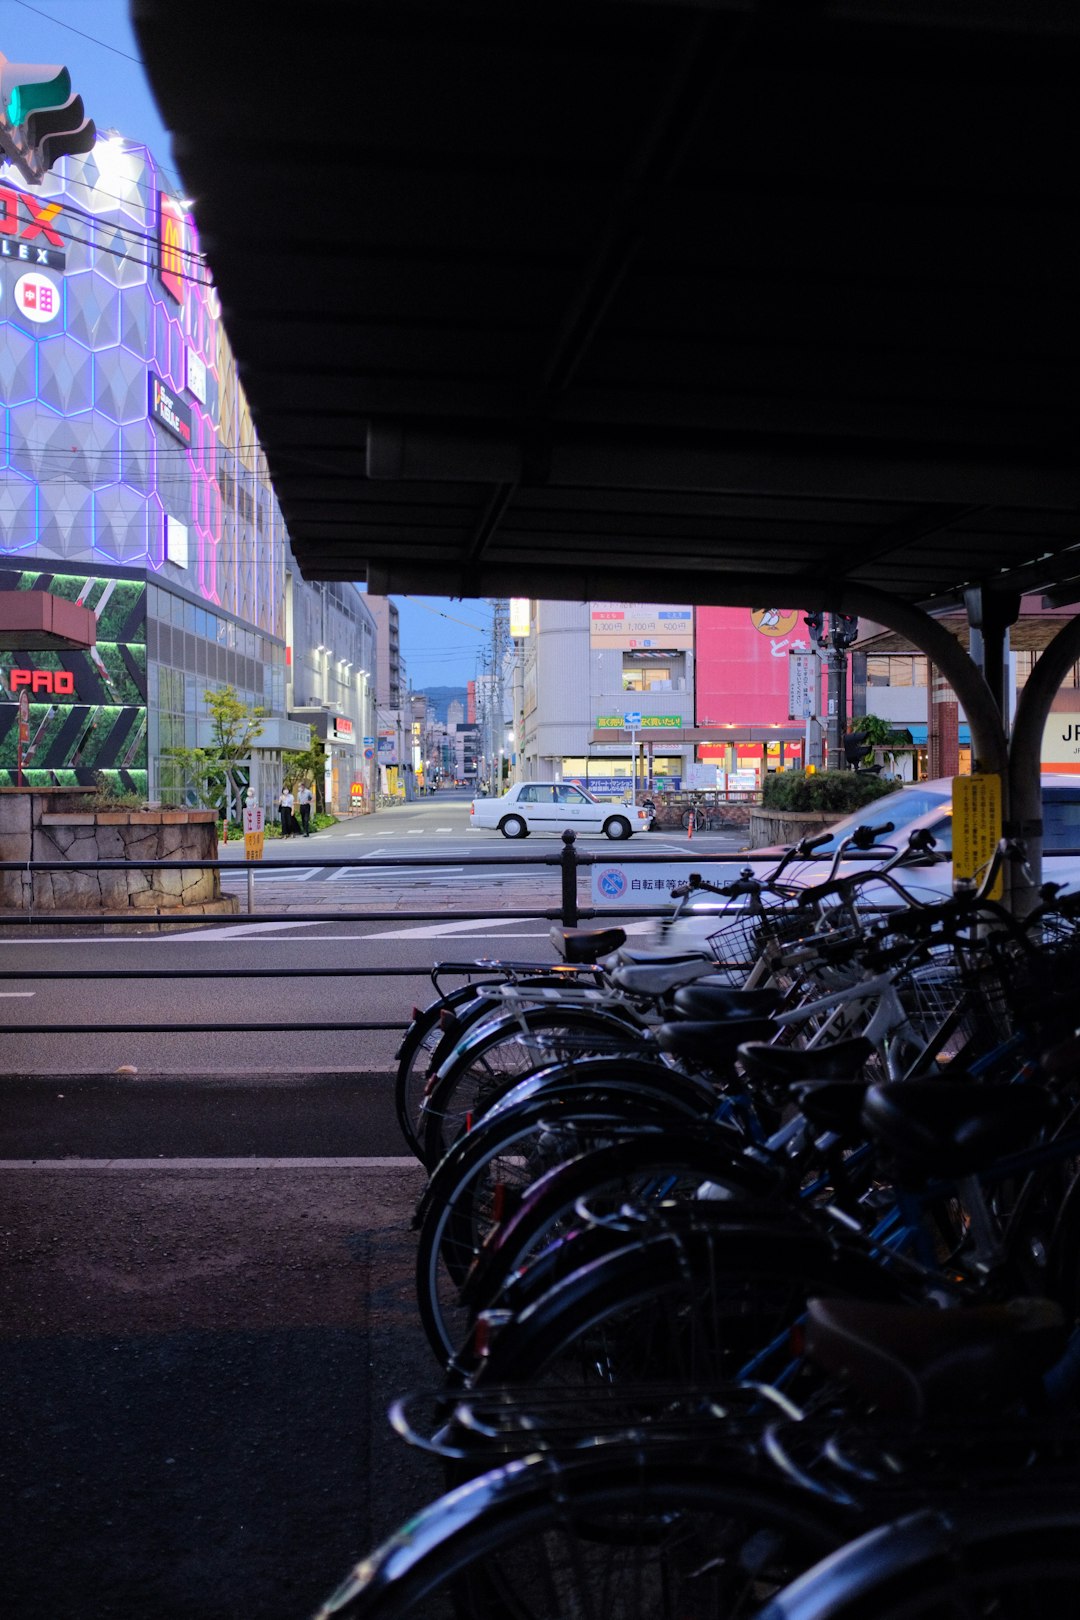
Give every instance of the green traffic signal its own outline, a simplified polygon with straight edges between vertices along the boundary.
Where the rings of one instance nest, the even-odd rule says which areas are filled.
[[[24,124],[29,114],[37,109],[48,108],[64,104],[71,97],[71,82],[67,67],[55,65],[9,63],[5,64],[2,75],[6,117],[10,125],[14,127]]]

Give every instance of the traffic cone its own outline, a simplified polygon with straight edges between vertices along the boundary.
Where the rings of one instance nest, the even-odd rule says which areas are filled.
[[[229,840],[229,822],[227,814],[223,822],[223,833],[222,842],[227,844]]]
[[[688,841],[693,839],[694,823],[694,814],[692,810],[689,816],[687,832]]]

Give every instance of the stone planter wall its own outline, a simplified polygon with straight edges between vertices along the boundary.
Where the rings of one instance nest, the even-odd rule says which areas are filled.
[[[825,831],[850,812],[797,812],[754,808],[750,816],[749,848],[759,848],[778,844],[792,846],[803,838]]]
[[[218,870],[194,865],[181,871],[156,871],[140,866],[140,862],[156,860],[217,860],[217,818],[212,810],[86,811],[79,791],[0,789],[0,861],[61,861],[73,863],[71,872],[0,872],[0,912],[83,913],[92,916],[128,917],[163,912],[233,913],[240,907],[237,897],[222,895]],[[76,870],[78,863],[100,860],[130,862],[130,869],[114,871]]]

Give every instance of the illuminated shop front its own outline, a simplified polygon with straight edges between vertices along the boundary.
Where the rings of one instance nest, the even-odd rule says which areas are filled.
[[[83,601],[98,615],[98,646],[92,654],[49,654],[31,649],[4,654],[0,722],[0,785],[12,781],[11,671],[18,668],[71,674],[73,690],[32,691],[27,780],[37,785],[104,782],[158,799],[170,779],[168,750],[198,745],[207,689],[232,684],[243,700],[285,717],[284,569],[288,540],[221,324],[220,310],[183,203],[169,193],[147,148],[110,136],[84,157],[64,159],[31,198],[15,183],[0,183],[0,447],[0,590],[45,589]]]

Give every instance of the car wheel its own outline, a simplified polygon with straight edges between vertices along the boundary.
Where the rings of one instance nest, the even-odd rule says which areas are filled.
[[[632,828],[628,820],[623,817],[613,817],[604,826],[604,833],[610,840],[625,840],[631,836]]]
[[[500,830],[505,837],[513,839],[522,838],[528,835],[528,829],[524,820],[520,816],[512,815],[504,818],[500,824]]]

